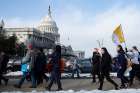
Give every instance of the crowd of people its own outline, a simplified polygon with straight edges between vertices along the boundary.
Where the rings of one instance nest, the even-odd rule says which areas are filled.
[[[101,53],[98,52],[98,49],[97,49],[94,51],[92,60],[93,62],[93,82],[96,82],[96,74],[98,76],[99,80],[99,82],[100,84],[98,89],[101,90],[102,90],[104,79],[105,78],[111,83],[114,85],[115,89],[118,89],[118,85],[110,78],[111,64],[112,60],[111,57],[106,48],[102,48],[101,51]]]
[[[93,68],[91,74],[92,72],[93,81],[91,82],[95,83],[97,80],[97,78],[99,82],[99,86],[98,89],[101,90],[103,89],[104,80],[106,77],[106,80],[110,82],[114,87],[114,89],[119,90],[117,89],[127,88],[129,84],[129,86],[133,85],[134,78],[135,76],[139,77],[140,67],[140,55],[138,50],[136,46],[135,46],[130,50],[125,51],[121,45],[118,45],[117,48],[117,56],[115,62],[117,65],[118,70],[117,71],[117,77],[120,78],[121,84],[122,85],[118,85],[115,81],[114,82],[110,76],[110,72],[112,69],[112,65],[114,62],[113,58],[105,47],[101,48],[95,48],[93,54],[92,58],[92,62]],[[34,48],[30,48],[26,54],[26,55],[22,60],[21,70],[23,73],[22,77],[17,84],[14,85],[14,87],[19,88],[21,88],[28,75],[30,75],[31,84],[30,88],[36,88],[39,84],[43,83],[43,79],[45,79],[48,84],[46,87],[46,90],[50,91],[53,84],[55,83],[58,85],[58,89],[56,90],[62,90],[61,78],[61,74],[62,64],[60,63],[62,58],[61,55],[61,46],[59,45],[58,44],[55,48],[53,53],[47,59],[43,51],[43,49]],[[6,83],[4,84],[7,85],[8,81],[3,75],[5,72],[6,74],[6,66],[9,60],[9,57],[3,52],[1,52],[0,57],[0,85],[2,80]],[[74,78],[74,73],[78,72],[77,73],[78,79],[80,76],[77,68],[76,59],[73,63],[73,71],[72,78]],[[125,71],[126,73],[127,69],[130,69],[130,73],[129,77],[126,77],[125,75]],[[46,60],[50,61],[47,63],[50,64],[52,65],[49,65],[49,69],[46,69]],[[46,72],[49,72],[50,74],[50,79],[46,74]],[[95,77],[97,76],[98,78]],[[49,80],[49,84],[48,82]]]
[[[100,50],[96,48],[94,50],[92,59],[93,65],[92,75],[93,77],[93,81],[92,81],[93,83],[96,82],[96,76],[98,76],[99,82],[100,84],[98,89],[101,90],[102,90],[103,86],[104,78],[108,79],[106,80],[108,81],[114,85],[115,89],[119,89],[126,88],[129,86],[132,86],[133,84],[134,77],[137,76],[139,79],[140,77],[139,78],[140,66],[140,54],[136,46],[135,46],[130,50],[128,51],[126,48],[126,52],[121,45],[118,45],[117,48],[117,57],[115,58],[115,62],[117,69],[117,77],[120,78],[121,83],[120,88],[118,84],[113,81],[110,77],[110,71],[112,71],[112,64],[114,64],[113,60],[111,59],[113,59],[109,53],[108,53],[107,49],[103,47],[104,48],[100,48],[102,49]],[[129,77],[126,77],[125,74],[128,70],[129,71],[128,74],[129,72]]]
[[[32,48],[34,49],[30,49],[26,55],[25,59],[23,59],[22,63],[22,67],[21,67],[23,74],[22,78],[21,79],[18,84],[14,85],[17,88],[21,88],[21,87],[29,72],[30,72],[31,78],[31,84],[30,88],[36,88],[39,84],[43,83],[43,79],[45,79],[47,83],[49,79],[45,73],[47,72],[46,65],[46,58],[45,54],[44,54],[42,49]],[[50,81],[47,87],[46,86],[46,90],[49,90],[50,91],[52,86],[54,82],[56,82],[58,86],[58,90],[62,90],[62,87],[60,79],[61,79],[60,63],[61,59],[61,46],[57,45],[54,51],[50,56],[48,60],[49,60],[49,64],[51,64],[51,68],[49,69],[51,69],[50,74],[51,74]]]

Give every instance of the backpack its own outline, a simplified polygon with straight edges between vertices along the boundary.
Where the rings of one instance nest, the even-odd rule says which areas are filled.
[[[140,51],[139,54],[138,60],[140,63]]]
[[[22,64],[21,67],[21,71],[24,72],[28,72],[28,68],[30,68],[28,66],[30,65],[26,64]]]

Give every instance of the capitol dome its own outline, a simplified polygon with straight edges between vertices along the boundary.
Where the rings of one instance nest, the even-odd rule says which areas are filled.
[[[40,25],[39,23],[38,29],[43,32],[52,33],[58,33],[58,28],[55,21],[53,19],[51,15],[51,12],[50,7],[49,5],[48,14],[48,15],[42,19]]]

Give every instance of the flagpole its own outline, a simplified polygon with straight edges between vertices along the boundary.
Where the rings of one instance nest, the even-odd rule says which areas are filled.
[[[102,47],[104,47],[104,39],[102,39]]]
[[[101,48],[101,44],[99,40],[97,40],[97,42],[99,46],[99,48]]]
[[[126,53],[127,51],[127,47],[126,40],[124,34],[124,32],[122,28],[122,25],[120,23],[120,28],[121,28],[124,40],[125,47]]]

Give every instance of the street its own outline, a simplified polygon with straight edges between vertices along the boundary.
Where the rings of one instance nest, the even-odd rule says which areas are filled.
[[[90,82],[93,80],[91,78],[87,77],[82,77],[84,78],[76,79],[78,78],[73,79],[67,78],[68,79],[64,78],[62,79],[63,89],[66,90],[75,90],[73,91],[87,90],[89,91],[94,90],[98,88],[98,82],[94,83]],[[30,92],[34,90],[39,91],[45,91],[45,87],[46,87],[48,83],[47,84],[44,80],[43,84],[39,85],[36,89],[29,88],[31,83],[26,81],[25,82],[22,87],[21,89],[15,88],[14,89],[13,85],[18,83],[19,80],[17,79],[10,79],[8,84],[7,86],[3,85],[0,86],[0,92],[8,91],[9,92],[15,91]],[[112,85],[105,80],[105,83],[103,89],[103,90],[107,91],[105,90],[110,90],[114,89]],[[140,88],[140,82],[136,80],[135,80],[134,85],[130,88],[138,89],[136,88]],[[120,80],[118,78],[114,77],[112,77],[114,81],[118,83],[119,84],[120,84]],[[57,88],[55,84],[52,88],[52,91],[55,91]]]

